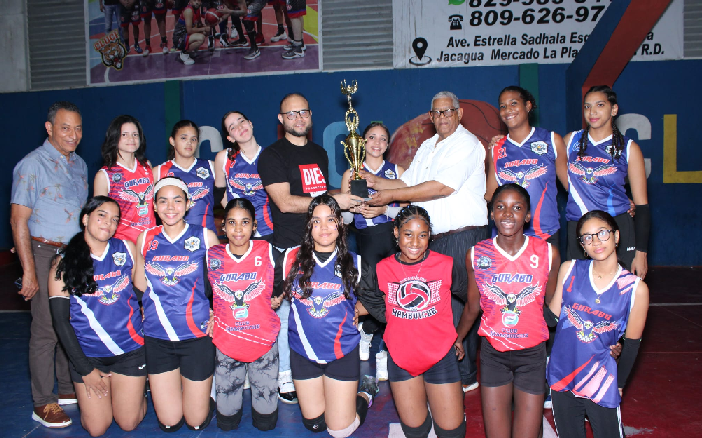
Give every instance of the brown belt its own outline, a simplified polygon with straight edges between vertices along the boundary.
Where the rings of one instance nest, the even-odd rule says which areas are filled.
[[[481,228],[481,226],[468,226],[464,227],[446,232],[433,235],[432,238],[433,240],[437,240],[446,236],[453,234],[459,233],[465,231],[474,229]]]
[[[64,243],[56,242],[46,239],[40,237],[36,237],[32,236],[31,239],[38,242],[48,245],[53,246],[58,248],[62,248],[66,246]]]

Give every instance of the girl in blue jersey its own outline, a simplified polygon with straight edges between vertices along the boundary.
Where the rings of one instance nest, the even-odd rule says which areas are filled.
[[[556,178],[568,189],[567,172],[567,158],[564,142],[560,135],[542,128],[532,127],[529,119],[536,108],[536,101],[530,92],[518,86],[508,86],[501,91],[498,99],[500,116],[508,129],[508,135],[504,137],[496,137],[491,144],[490,151],[487,155],[489,170],[487,180],[486,200],[490,201],[496,188],[509,183],[515,183],[525,188],[529,194],[531,200],[530,221],[525,227],[524,234],[541,238],[558,248],[559,213],[556,199],[557,191]]]
[[[160,428],[169,432],[177,430],[185,423],[193,430],[200,430],[208,425],[214,411],[214,402],[210,400],[215,350],[210,337],[206,335],[211,314],[210,303],[205,290],[203,272],[207,248],[219,243],[213,231],[186,222],[184,218],[189,204],[188,187],[180,178],[166,176],[155,185],[155,210],[163,225],[143,232],[137,242],[138,255],[134,285],[144,291],[143,301],[146,362],[152,397]]]
[[[50,307],[56,332],[70,360],[72,377],[81,413],[81,423],[91,436],[103,435],[114,419],[123,430],[132,431],[141,422],[146,412],[144,393],[146,377],[144,343],[137,293],[132,284],[135,248],[131,242],[113,238],[119,223],[120,211],[117,202],[105,196],[97,196],[88,200],[80,215],[81,232],[75,235],[54,262],[49,278]]]
[[[357,242],[361,258],[370,266],[374,266],[381,260],[395,253],[395,243],[393,233],[393,219],[400,210],[400,204],[395,202],[389,205],[377,207],[361,204],[351,208],[352,220],[357,232]],[[365,149],[366,153],[363,165],[363,170],[386,179],[399,179],[405,168],[390,162],[386,162],[383,157],[388,147],[390,136],[388,128],[382,122],[373,122],[364,129],[363,137],[366,141]],[[370,344],[374,333],[382,334],[382,328],[372,317],[368,317],[358,326],[362,336],[360,354],[361,360],[368,360]],[[376,354],[376,377],[380,380],[387,380],[387,354],[381,342],[380,352]],[[349,182],[352,176],[351,168],[342,175],[342,192],[349,193],[350,189]],[[369,189],[369,195],[375,193],[374,189]],[[345,223],[347,216],[351,214],[345,213]]]
[[[212,160],[199,159],[195,157],[199,142],[199,130],[197,125],[189,120],[181,120],[174,125],[169,140],[171,147],[168,151],[168,161],[154,168],[153,172],[155,183],[166,176],[175,176],[183,180],[188,187],[189,197],[191,204],[185,219],[188,223],[196,225],[215,231],[214,215],[213,213],[215,201],[214,191],[215,173]]]
[[[635,274],[643,279],[647,271],[647,250],[650,222],[644,159],[639,146],[620,132],[614,120],[619,110],[616,93],[607,85],[591,87],[584,97],[583,113],[587,125],[585,129],[568,134],[565,138],[568,157],[568,200],[566,208],[566,218],[568,222],[568,244],[567,255],[569,259],[582,259],[584,255],[577,240],[576,225],[581,216],[592,210],[602,210],[614,217],[620,230],[618,257]],[[634,220],[627,212],[630,208],[625,186],[628,178],[636,213]]]
[[[555,340],[547,370],[547,378],[551,388],[554,418],[559,437],[585,438],[584,416],[588,416],[595,438],[624,437],[619,406],[623,388],[637,356],[648,310],[648,288],[644,282],[621,265],[617,258],[617,246],[621,244],[621,234],[615,219],[606,212],[594,210],[585,214],[577,223],[576,230],[579,242],[590,260],[574,260],[563,263],[560,270],[555,294],[549,305],[552,312],[559,317]],[[610,348],[623,335],[625,339],[618,364],[610,353]]]
[[[216,186],[220,188],[226,188],[226,192],[222,200],[222,207],[226,206],[229,201],[236,198],[248,199],[255,206],[257,227],[256,232],[256,237],[264,237],[273,233],[273,226],[268,196],[262,184],[258,171],[258,161],[262,148],[257,142],[253,134],[253,123],[241,112],[233,111],[225,114],[222,120],[222,129],[226,134],[226,139],[234,145],[218,153],[215,158]]]
[[[359,280],[360,258],[346,248],[346,229],[342,221],[340,207],[331,195],[323,194],[313,199],[308,209],[306,230],[302,245],[288,250],[284,262],[284,294],[291,302],[289,321],[289,341],[291,352],[291,369],[305,427],[314,432],[327,430],[332,437],[341,438],[349,436],[364,422],[367,411],[378,391],[377,385],[373,376],[365,376],[359,392],[357,390],[360,373],[359,346],[360,336],[355,324],[356,289]]]

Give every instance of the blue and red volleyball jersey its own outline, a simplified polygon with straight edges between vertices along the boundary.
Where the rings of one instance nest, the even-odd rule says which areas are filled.
[[[174,176],[183,180],[186,184],[188,188],[191,205],[184,219],[189,223],[200,226],[216,232],[213,213],[214,207],[214,170],[210,161],[203,159],[196,159],[188,169],[184,169],[179,166],[172,160],[167,161],[156,168],[159,180],[168,176]]]
[[[451,307],[451,279],[453,263],[452,257],[429,251],[427,257],[420,262],[410,265],[399,262],[394,255],[384,259],[376,265],[376,270],[379,289],[386,295],[386,318],[387,324],[384,337],[389,353],[396,364],[414,376],[422,374],[443,358],[453,346],[457,335],[453,322],[453,315]]]
[[[360,343],[360,334],[353,322],[357,298],[354,291],[351,291],[350,299],[345,298],[341,275],[336,266],[337,255],[336,250],[323,264],[315,257],[315,267],[309,282],[313,293],[307,298],[301,298],[301,291],[298,285],[298,278],[294,279],[291,307],[289,318],[289,333],[288,338],[291,349],[311,361],[319,363],[327,363],[341,358],[353,350]],[[288,249],[284,261],[284,277],[286,278],[299,251],[299,247]],[[356,269],[361,270],[360,256],[352,254]]]
[[[586,213],[593,210],[602,210],[614,217],[629,211],[630,203],[626,193],[625,187],[628,171],[628,164],[629,150],[632,141],[628,137],[623,137],[624,148],[617,159],[612,159],[612,135],[598,142],[594,142],[589,135],[586,144],[585,157],[578,157],[579,143],[585,131],[581,130],[573,134],[568,146],[568,178],[569,182],[568,199],[566,209],[566,219],[570,221],[577,221]]]
[[[231,160],[227,155],[227,159],[223,166],[223,171],[226,176],[227,182],[227,202],[235,198],[241,198],[248,199],[253,204],[256,213],[257,229],[257,235],[264,236],[271,234],[273,231],[273,223],[271,215],[270,202],[268,195],[263,186],[258,170],[258,162],[262,148],[260,147],[254,159],[250,161],[240,152],[236,152]]]
[[[267,353],[276,341],[280,328],[280,319],[271,307],[271,298],[273,291],[275,262],[273,256],[273,247],[265,240],[251,240],[248,252],[240,258],[235,257],[229,250],[229,244],[212,246],[207,254],[208,278],[213,291],[213,302],[214,318],[213,341],[215,345],[221,352],[234,359],[243,362],[252,362]]]
[[[618,389],[616,360],[610,355],[610,345],[616,344],[621,336],[625,335],[629,314],[634,304],[635,290],[640,280],[637,276],[620,267],[610,284],[599,291],[594,285],[591,260],[574,260],[564,279],[562,305],[554,343],[547,369],[547,380],[552,390],[561,392],[570,390],[575,396],[587,398],[604,407],[615,408],[619,406],[621,400]]]
[[[125,242],[111,237],[103,254],[99,258],[92,254],[94,274],[93,278],[97,284],[97,290],[94,294],[70,295],[70,322],[75,331],[80,345],[85,355],[89,357],[110,357],[130,352],[144,345],[142,326],[142,319],[136,295],[133,290],[131,277],[134,264],[134,258]]]
[[[518,253],[512,256],[502,250],[497,243],[496,238],[483,240],[471,248],[471,258],[476,280],[480,293],[480,306],[484,313],[481,318],[478,334],[485,337],[496,350],[503,352],[513,350],[521,350],[533,347],[548,339],[549,335],[547,326],[543,316],[544,299],[551,266],[551,244],[537,238],[527,236],[524,244]]]
[[[532,128],[530,135],[523,142],[518,143],[507,136],[493,146],[492,154],[496,179],[500,186],[510,183],[517,183],[526,189],[530,196],[531,212],[531,220],[528,227],[523,230],[526,235],[534,235],[545,240],[558,231],[560,227],[557,200],[556,167],[555,163],[557,155],[554,138],[554,133],[542,128]]]
[[[205,336],[209,315],[210,305],[204,291],[203,265],[206,254],[206,230],[201,226],[187,224],[181,234],[172,240],[163,233],[163,227],[156,227],[147,231],[140,251],[144,255],[146,276],[148,285],[142,299],[144,315],[144,333],[150,337],[166,340],[177,341],[201,337]]]
[[[130,170],[118,163],[109,168],[104,167],[99,170],[106,175],[108,183],[108,196],[116,201],[120,208],[120,221],[114,237],[118,239],[125,239],[135,243],[138,237],[142,232],[155,226],[156,222],[153,209],[154,185],[152,169],[136,161],[135,168]]]
[[[391,162],[383,161],[382,165],[375,172],[367,166],[365,162],[363,164],[364,169],[368,172],[386,179],[397,179],[398,177],[397,165]],[[394,219],[382,214],[371,219],[367,219],[360,214],[356,213],[354,216],[354,223],[357,229],[361,229],[370,227],[391,221]],[[369,195],[372,195],[377,192],[371,188],[368,189]],[[399,206],[399,202],[394,202],[388,205],[395,207]]]

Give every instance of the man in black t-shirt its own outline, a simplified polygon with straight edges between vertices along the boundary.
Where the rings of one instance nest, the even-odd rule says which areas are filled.
[[[258,171],[264,186],[269,196],[273,226],[272,244],[282,250],[300,245],[305,231],[305,217],[312,199],[328,190],[328,157],[326,151],[320,146],[308,140],[307,136],[312,126],[312,112],[305,97],[298,93],[290,93],[282,99],[278,118],[285,130],[285,136],[262,151],[258,163]],[[277,311],[281,324],[278,340],[279,358],[279,399],[285,403],[297,403],[297,397],[292,380],[290,368],[290,351],[287,337],[290,302],[285,299]],[[364,201],[361,198],[348,194],[338,194],[333,195],[343,210]]]

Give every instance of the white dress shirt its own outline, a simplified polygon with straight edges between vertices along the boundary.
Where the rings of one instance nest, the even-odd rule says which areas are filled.
[[[438,134],[423,142],[409,167],[400,178],[408,186],[414,186],[427,181],[437,181],[455,190],[451,195],[436,200],[412,203],[426,209],[430,216],[433,234],[443,233],[469,226],[480,226],[487,225],[487,205],[484,197],[486,190],[485,157],[485,149],[476,136],[460,125],[455,132],[442,141],[438,142]]]

